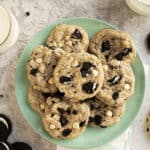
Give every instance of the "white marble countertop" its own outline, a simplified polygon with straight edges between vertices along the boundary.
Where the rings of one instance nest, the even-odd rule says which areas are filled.
[[[134,38],[139,52],[143,60],[143,62],[149,69],[150,65],[150,51],[146,48],[145,41],[146,36],[150,31],[150,17],[140,16],[130,10],[127,6],[124,0],[104,0],[106,1],[98,0],[34,0],[0,0],[0,3],[4,4],[10,8],[16,17],[19,23],[20,29],[20,35],[18,40],[14,47],[10,49],[6,54],[0,55],[0,94],[4,94],[4,98],[0,98],[0,113],[8,114],[13,122],[13,130],[12,134],[9,138],[9,142],[18,141],[24,141],[29,143],[36,150],[56,150],[56,146],[46,141],[36,134],[27,123],[23,117],[17,105],[15,96],[14,91],[14,73],[16,64],[19,56],[21,52],[26,44],[37,31],[41,30],[44,26],[57,20],[62,18],[75,17],[88,17],[102,19],[124,31],[128,32]],[[147,85],[145,99],[144,103],[140,112],[131,126],[132,131],[131,140],[131,145],[133,150],[150,150],[150,138],[146,135],[145,128],[145,119],[146,115],[150,109],[150,93],[148,92],[150,89],[150,81],[147,77]],[[30,16],[25,15],[26,11],[30,11]],[[150,70],[147,70],[148,75],[150,74]]]

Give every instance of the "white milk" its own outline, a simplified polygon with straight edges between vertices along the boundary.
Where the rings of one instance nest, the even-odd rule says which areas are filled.
[[[12,13],[4,8],[4,7],[0,5],[0,53],[1,53],[7,50],[12,46],[14,45],[17,40],[19,33],[18,23],[17,23],[16,19]]]
[[[150,16],[150,0],[126,0],[127,4],[129,7],[131,9],[137,13],[142,15],[149,16]]]

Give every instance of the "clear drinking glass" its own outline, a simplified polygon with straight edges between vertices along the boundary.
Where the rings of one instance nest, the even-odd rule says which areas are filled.
[[[126,2],[130,9],[131,9],[137,13],[141,15],[150,16],[150,0],[126,0]]]

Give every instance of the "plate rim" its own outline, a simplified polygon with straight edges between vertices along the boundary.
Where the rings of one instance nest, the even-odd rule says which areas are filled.
[[[28,47],[29,44],[31,44],[32,39],[37,35],[41,33],[42,31],[50,26],[54,26],[58,24],[63,24],[64,21],[68,21],[79,20],[85,20],[96,21],[96,22],[105,24],[113,28],[114,29],[121,30],[119,29],[113,25],[110,24],[103,20],[94,18],[86,17],[72,17],[70,18],[65,18],[59,19],[51,23],[50,23],[42,28],[32,36],[31,37],[30,39],[26,44],[18,58],[18,61],[15,73],[15,94],[17,103],[22,114],[24,118],[36,134],[38,134],[43,138],[49,142],[53,143],[54,144],[59,145],[66,148],[80,149],[84,149],[95,148],[99,146],[101,146],[111,142],[111,141],[116,139],[118,137],[122,135],[129,127],[136,118],[141,109],[142,106],[144,102],[145,90],[146,86],[145,69],[142,60],[140,56],[140,52],[139,54],[137,50],[137,55],[138,59],[140,62],[142,68],[143,82],[143,92],[141,96],[141,105],[139,107],[137,112],[135,113],[133,118],[127,126],[124,126],[120,132],[116,132],[118,133],[114,135],[116,136],[111,136],[111,139],[109,139],[109,142],[105,140],[106,141],[102,144],[97,144],[86,147],[82,147],[78,146],[76,147],[65,145],[61,143],[58,143],[56,139],[55,140],[50,140],[45,137],[42,133],[35,130],[30,122],[22,110],[22,106],[21,108],[18,100],[19,98],[17,92],[17,79],[18,69],[20,65],[20,62],[22,54]]]

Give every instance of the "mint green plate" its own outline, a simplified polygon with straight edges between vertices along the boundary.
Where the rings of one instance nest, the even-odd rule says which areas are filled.
[[[84,149],[96,147],[105,144],[109,142],[123,133],[129,126],[135,118],[143,102],[143,100],[145,89],[145,80],[144,69],[140,58],[138,54],[136,58],[132,65],[132,67],[134,71],[136,79],[135,89],[135,93],[134,94],[127,103],[126,107],[126,111],[124,115],[119,123],[110,127],[104,129],[98,128],[94,128],[88,127],[84,133],[80,136],[77,138],[70,140],[58,140],[54,139],[50,136],[48,134],[44,129],[42,123],[40,115],[31,109],[31,108],[27,101],[27,93],[29,84],[27,80],[25,66],[29,58],[32,51],[37,45],[42,44],[45,42],[48,36],[51,31],[56,25],[64,23],[67,24],[75,24],[80,26],[84,28],[87,32],[89,36],[89,38],[97,32],[105,28],[114,28],[114,27],[102,21],[94,19],[84,18],[74,18],[70,19],[67,19],[56,22],[51,24],[46,27],[41,31],[37,33],[27,45],[23,51],[21,55],[17,66],[16,75],[15,85],[16,91],[16,95],[19,106],[25,118],[33,129],[44,138],[53,143],[61,145],[65,147],[77,148]]]

